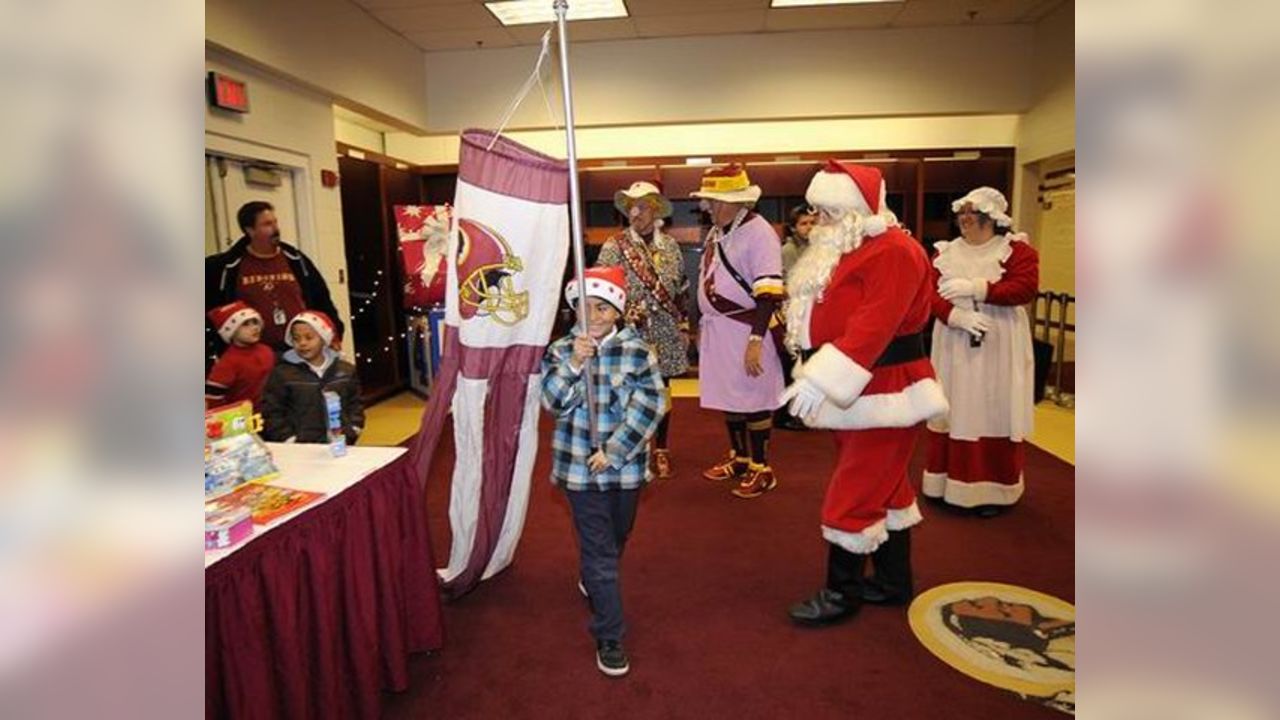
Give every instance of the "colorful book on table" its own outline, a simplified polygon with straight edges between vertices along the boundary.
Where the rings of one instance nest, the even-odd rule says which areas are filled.
[[[324,493],[299,490],[272,485],[253,483],[248,483],[231,492],[216,499],[208,504],[233,506],[238,505],[246,506],[250,509],[253,523],[264,526],[276,519],[309,505],[324,497]]]

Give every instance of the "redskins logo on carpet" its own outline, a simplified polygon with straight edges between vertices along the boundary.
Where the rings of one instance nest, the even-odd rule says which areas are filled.
[[[962,582],[935,587],[917,597],[910,607],[909,622],[916,637],[937,657],[960,672],[986,683],[1015,693],[1025,698],[1074,715],[1075,665],[1075,608],[1070,603],[1026,588],[990,582]]]

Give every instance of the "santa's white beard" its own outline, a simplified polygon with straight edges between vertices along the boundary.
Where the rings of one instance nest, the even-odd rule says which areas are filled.
[[[788,297],[787,314],[787,346],[794,350],[801,349],[801,332],[807,320],[808,312],[815,301],[820,298],[829,282],[834,269],[843,255],[859,246],[863,236],[860,219],[857,215],[849,214],[828,223],[820,223],[812,229],[809,239],[809,245],[788,274],[786,284]]]

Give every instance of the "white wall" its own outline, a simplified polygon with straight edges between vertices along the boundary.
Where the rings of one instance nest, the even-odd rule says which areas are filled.
[[[350,0],[205,0],[205,42],[266,67],[301,84],[326,92],[363,112],[414,131],[426,128],[426,84],[422,50],[380,24]]]
[[[862,150],[950,148],[1012,146],[1016,138],[1018,115],[993,115],[896,118],[873,118],[690,124],[578,129],[575,136],[580,159],[620,158],[662,155],[686,156]],[[387,154],[421,165],[444,165],[457,163],[459,142],[456,134],[419,137],[401,133],[386,134]],[[557,157],[566,157],[563,130],[532,130],[507,132],[510,138]]]
[[[1023,25],[887,30],[853,30],[690,37],[583,43],[571,46],[575,116],[578,126],[774,119],[1022,113],[1032,105],[1032,27]],[[536,47],[427,53],[425,62],[428,82],[427,129],[432,133],[452,133],[469,126],[493,127],[511,98],[530,73],[538,51]],[[546,128],[554,125],[536,88],[510,123],[514,128]],[[559,119],[558,69],[548,73],[552,105]]]
[[[386,150],[383,133],[363,126],[335,115],[333,119],[335,137],[337,141],[353,146],[384,154]]]
[[[1019,168],[1015,180],[1014,216],[1019,227],[1034,228],[1039,224],[1038,205],[1034,202],[1040,177],[1036,162],[1075,151],[1074,3],[1068,1],[1034,26],[1033,78],[1034,103],[1021,118],[1017,134],[1016,159]]]
[[[1033,104],[1025,115],[1020,129],[1018,150],[1020,162],[1032,162],[1073,150],[1075,146],[1074,41],[1074,3],[1065,3],[1035,26],[1033,61]]]
[[[320,269],[330,287],[332,298],[348,328],[350,324],[348,288],[338,277],[345,277],[346,261],[339,189],[322,187],[320,177],[321,169],[337,170],[333,109],[329,98],[273,77],[214,50],[206,53],[206,69],[224,72],[247,82],[251,112],[244,114],[227,113],[205,108],[205,147],[210,149],[301,168],[302,172],[295,176],[301,238],[282,238],[302,248]],[[344,343],[344,354],[350,357],[355,343]]]

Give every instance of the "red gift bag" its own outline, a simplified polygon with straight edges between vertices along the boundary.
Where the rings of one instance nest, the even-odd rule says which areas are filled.
[[[447,276],[446,254],[452,209],[449,205],[397,205],[392,208],[396,218],[404,293],[404,304],[406,309],[421,308],[444,302]]]

